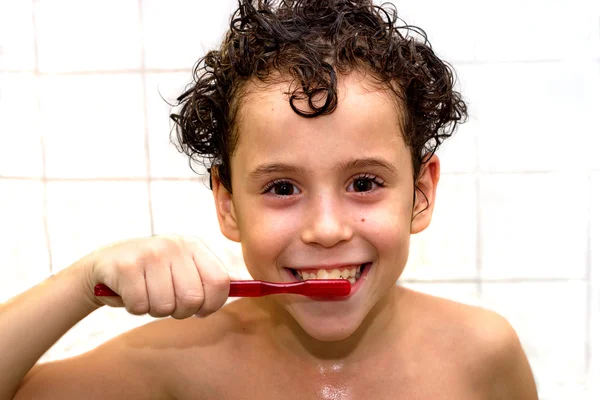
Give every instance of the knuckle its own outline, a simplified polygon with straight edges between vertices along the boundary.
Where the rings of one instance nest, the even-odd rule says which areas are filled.
[[[197,289],[188,290],[183,292],[182,294],[177,297],[181,305],[185,307],[190,306],[194,306],[198,307],[202,305],[205,297],[203,292]]]
[[[178,236],[172,235],[162,235],[153,237],[148,246],[147,251],[147,256],[153,259],[160,259],[168,255],[173,254],[179,252],[182,246],[182,241]]]
[[[149,312],[149,305],[147,301],[137,301],[130,303],[126,303],[126,310],[130,313],[134,315],[143,315]]]
[[[196,252],[205,247],[204,243],[200,238],[193,236],[182,237],[181,239],[187,251],[192,253]]]
[[[168,303],[163,303],[159,304],[152,308],[151,312],[154,317],[154,313],[155,314],[159,316],[164,316],[172,314],[175,309],[175,303],[173,302],[166,302]]]
[[[140,266],[144,265],[142,264],[137,262],[137,258],[135,262],[121,262],[115,263],[115,268],[118,274],[122,276],[128,276],[130,277],[135,275],[140,271]]]

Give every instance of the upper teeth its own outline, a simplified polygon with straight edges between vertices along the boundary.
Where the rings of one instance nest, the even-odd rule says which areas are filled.
[[[296,271],[296,276],[302,280],[313,279],[348,279],[353,284],[360,276],[360,270],[361,264],[356,266],[351,266],[340,268],[332,269],[330,270],[320,269],[316,271],[312,270],[311,272],[305,271]]]

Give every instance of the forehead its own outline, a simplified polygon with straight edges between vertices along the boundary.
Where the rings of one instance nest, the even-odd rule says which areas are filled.
[[[277,158],[281,161],[301,163],[309,167],[315,164],[326,167],[328,161],[345,162],[350,156],[387,156],[392,163],[396,157],[404,154],[406,150],[400,126],[401,116],[397,102],[392,97],[390,90],[373,85],[365,75],[351,74],[338,77],[338,103],[333,113],[313,118],[308,118],[297,115],[292,109],[289,103],[290,82],[283,82],[266,85],[262,83],[250,85],[241,102],[237,125],[239,136],[232,162],[238,161],[246,165],[265,162],[265,158]],[[305,101],[296,101],[294,105],[302,110],[309,110]]]

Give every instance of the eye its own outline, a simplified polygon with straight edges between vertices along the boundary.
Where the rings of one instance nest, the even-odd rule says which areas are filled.
[[[263,189],[263,193],[271,193],[277,196],[290,196],[295,194],[299,194],[298,188],[293,185],[290,181],[284,180],[277,180],[272,182],[271,182]]]
[[[364,174],[354,178],[351,184],[346,188],[350,191],[359,192],[367,192],[372,191],[377,188],[385,186],[383,180],[374,175],[368,174]]]

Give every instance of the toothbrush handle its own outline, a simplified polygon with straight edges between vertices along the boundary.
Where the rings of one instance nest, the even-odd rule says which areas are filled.
[[[308,280],[299,282],[283,283],[274,283],[262,281],[247,280],[245,281],[230,281],[229,297],[258,297],[267,295],[287,293],[309,296],[345,296],[349,294],[351,290],[351,285],[349,281],[345,279],[335,279],[331,280]],[[99,297],[108,296],[117,296],[119,295],[103,284],[99,284],[94,287],[94,294]]]
[[[294,294],[319,297],[322,296],[345,296],[349,294],[351,290],[351,285],[349,281],[345,279],[332,279],[328,280],[308,280],[299,282],[283,283],[276,283],[261,281],[231,281],[230,288],[229,297],[255,297],[274,294]]]

